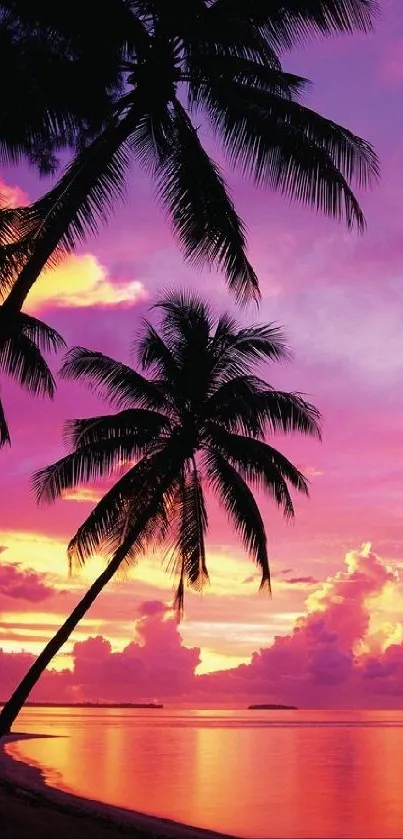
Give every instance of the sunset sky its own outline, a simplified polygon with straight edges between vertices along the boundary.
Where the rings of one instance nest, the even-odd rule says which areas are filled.
[[[206,272],[200,275],[186,267],[145,174],[132,169],[127,200],[101,235],[39,280],[25,307],[59,330],[69,345],[80,344],[126,361],[130,343],[155,296],[167,287],[193,287],[203,291],[218,311],[230,310],[244,321],[275,321],[282,324],[296,355],[291,363],[266,370],[266,377],[274,386],[305,392],[324,414],[324,442],[279,438],[277,444],[311,480],[310,500],[296,499],[296,520],[285,524],[275,507],[266,502],[263,511],[268,533],[273,575],[273,599],[257,594],[258,576],[218,509],[212,508],[208,545],[211,585],[202,595],[188,594],[185,620],[178,630],[170,612],[172,581],[164,574],[160,556],[145,556],[133,575],[108,587],[55,662],[58,673],[46,674],[35,694],[36,699],[119,700],[159,699],[168,703],[237,704],[256,699],[314,706],[399,707],[403,693],[403,325],[403,19],[400,0],[386,0],[374,35],[322,40],[284,58],[284,67],[313,79],[307,103],[372,142],[381,158],[381,185],[361,197],[369,228],[363,237],[267,191],[258,191],[232,173],[227,175],[239,210],[249,228],[250,256],[259,276],[263,298],[260,309],[237,310],[220,275]],[[60,383],[55,403],[33,400],[8,382],[0,382],[13,440],[12,448],[1,451],[0,520],[0,700],[4,698],[102,566],[96,558],[82,575],[69,579],[64,545],[99,496],[100,487],[86,487],[52,506],[38,508],[28,486],[32,472],[60,457],[62,420],[102,412],[105,407],[78,385]],[[14,205],[36,198],[47,186],[24,167],[1,171],[0,192]]]

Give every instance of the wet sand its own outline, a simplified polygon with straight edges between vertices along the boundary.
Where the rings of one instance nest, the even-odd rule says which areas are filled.
[[[180,824],[169,820],[161,819],[81,798],[47,786],[40,769],[16,760],[6,753],[4,747],[9,742],[23,739],[31,735],[15,734],[3,739],[0,743],[0,811],[1,839],[71,839],[72,835],[88,839],[119,839],[126,836],[135,839],[234,839],[229,836]]]

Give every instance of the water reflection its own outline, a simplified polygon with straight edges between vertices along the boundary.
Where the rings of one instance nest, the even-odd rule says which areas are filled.
[[[288,839],[364,839],[400,839],[403,835],[403,714],[399,712],[340,712],[336,714],[313,712],[219,712],[80,710],[31,709],[25,712],[21,727],[28,731],[57,734],[57,738],[25,741],[8,747],[9,751],[48,769],[49,782],[83,795],[110,803],[245,837]]]

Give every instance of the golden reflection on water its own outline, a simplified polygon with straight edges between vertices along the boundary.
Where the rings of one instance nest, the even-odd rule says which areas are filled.
[[[252,839],[299,839],[402,839],[403,833],[403,712],[216,712],[89,710],[28,709],[20,726],[27,731],[56,734],[53,738],[24,741],[8,746],[10,753],[44,767],[49,783],[109,803]]]

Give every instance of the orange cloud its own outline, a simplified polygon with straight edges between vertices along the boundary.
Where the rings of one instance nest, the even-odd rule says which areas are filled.
[[[86,308],[95,306],[102,307],[115,306],[119,304],[132,304],[147,299],[148,295],[141,281],[136,280],[126,283],[120,283],[112,282],[106,269],[93,254],[84,254],[79,256],[73,255],[66,257],[56,268],[45,270],[38,279],[29,295],[27,308],[31,312],[51,307],[66,308]]]
[[[102,497],[103,493],[92,488],[82,487],[83,488],[79,488],[68,491],[62,496],[65,501],[92,503],[97,503]]]

